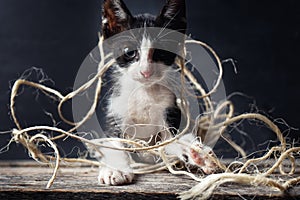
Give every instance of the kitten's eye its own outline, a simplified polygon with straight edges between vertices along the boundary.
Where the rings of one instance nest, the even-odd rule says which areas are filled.
[[[124,47],[123,54],[125,59],[129,61],[133,60],[137,55],[137,50],[131,50],[130,48],[126,47],[125,49]]]

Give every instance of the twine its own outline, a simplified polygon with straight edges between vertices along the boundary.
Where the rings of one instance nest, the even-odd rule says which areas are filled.
[[[193,187],[188,191],[179,194],[180,199],[191,199],[195,198],[204,199],[208,199],[212,194],[215,188],[222,184],[229,182],[239,183],[252,186],[264,185],[270,187],[275,188],[284,193],[288,188],[292,187],[300,182],[300,177],[290,179],[282,183],[277,180],[267,177],[273,173],[277,168],[281,174],[286,175],[283,169],[283,161],[289,159],[291,166],[291,170],[287,173],[290,175],[294,173],[296,166],[293,154],[300,151],[300,147],[287,148],[286,142],[280,130],[273,122],[263,115],[254,113],[249,113],[233,116],[234,110],[234,106],[230,101],[226,101],[221,104],[214,110],[210,95],[216,92],[221,81],[223,73],[221,61],[213,49],[206,44],[202,42],[194,40],[187,40],[185,44],[195,44],[203,46],[215,57],[219,70],[217,81],[211,90],[206,92],[201,85],[193,75],[187,68],[184,61],[185,55],[176,62],[181,71],[181,80],[183,83],[186,77],[202,95],[196,97],[203,100],[205,108],[204,115],[195,120],[197,128],[206,131],[208,125],[216,136],[220,136],[226,141],[238,152],[246,159],[246,153],[239,145],[223,135],[224,132],[228,126],[238,121],[245,119],[253,119],[258,120],[266,124],[276,135],[281,144],[272,148],[263,156],[259,158],[251,159],[246,160],[236,172],[230,172],[229,168],[231,165],[226,166],[217,158],[207,155],[208,159],[225,172],[218,174],[213,174],[206,176],[198,176],[190,172],[182,170],[176,170],[172,167],[179,162],[179,158],[165,154],[165,146],[178,141],[179,138],[188,132],[191,124],[191,118],[187,102],[182,95],[181,100],[181,107],[187,122],[183,130],[176,136],[156,144],[150,146],[146,141],[135,139],[109,138],[102,138],[94,140],[89,140],[74,134],[74,131],[85,123],[95,112],[99,98],[103,81],[102,78],[104,74],[112,65],[115,61],[110,54],[104,56],[103,43],[103,37],[100,36],[98,45],[100,52],[101,60],[98,66],[97,74],[77,89],[66,95],[62,95],[59,91],[41,84],[21,79],[17,80],[13,85],[11,94],[10,103],[11,116],[16,126],[12,131],[12,137],[11,141],[19,142],[28,150],[33,159],[40,162],[54,165],[53,173],[47,184],[46,188],[50,188],[54,182],[60,165],[62,161],[67,164],[72,163],[83,163],[95,166],[103,166],[104,163],[83,158],[64,158],[60,156],[58,149],[54,141],[67,136],[80,141],[85,144],[91,149],[96,151],[101,155],[99,148],[108,148],[121,151],[134,152],[146,152],[160,157],[162,162],[154,164],[148,164],[132,162],[131,165],[134,174],[141,174],[152,173],[166,169],[171,173],[175,175],[179,174],[188,176],[200,183]],[[25,128],[21,127],[15,110],[16,98],[21,85],[26,85],[40,90],[50,97],[58,101],[58,113],[61,119],[66,123],[73,126],[70,130],[63,130],[55,127],[47,126],[37,126]],[[71,121],[65,118],[62,109],[63,104],[90,88],[96,82],[95,94],[92,105],[86,114],[80,121],[76,122]],[[280,156],[276,161],[274,165],[268,169],[264,169],[265,172],[257,172],[251,175],[246,173],[247,167],[256,163],[266,160],[275,152],[279,152]],[[44,155],[39,149],[38,142],[43,142],[48,144],[53,149],[55,156]],[[127,147],[119,148],[103,145],[106,141],[116,141],[126,144]],[[52,138],[45,135],[45,131],[52,131],[58,133],[58,136]],[[191,146],[194,150],[199,152],[202,150],[196,146]],[[224,119],[223,122],[215,124],[215,119]],[[226,114],[222,114],[223,110],[227,110]]]

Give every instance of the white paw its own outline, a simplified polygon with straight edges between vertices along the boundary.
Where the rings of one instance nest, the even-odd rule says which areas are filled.
[[[216,161],[217,157],[216,156],[211,148],[202,144],[198,144],[194,145],[194,147],[196,149],[191,148],[190,151],[190,156],[192,159],[192,163],[193,163],[201,168],[205,174],[211,174],[216,172],[218,168],[218,167],[215,161]],[[198,149],[198,151],[194,150],[197,149]]]
[[[113,169],[106,167],[101,167],[100,170],[98,178],[98,180],[100,184],[111,185],[122,185],[131,183],[135,175],[129,172],[125,172],[118,170]]]

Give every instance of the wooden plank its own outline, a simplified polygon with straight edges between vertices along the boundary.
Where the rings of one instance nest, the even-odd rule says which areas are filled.
[[[47,200],[69,199],[121,199],[176,199],[179,192],[186,191],[198,183],[185,176],[175,176],[167,172],[162,172],[137,176],[133,184],[121,186],[100,186],[97,182],[98,169],[86,166],[61,167],[52,189],[44,189],[52,173],[52,169],[39,165],[34,162],[0,162],[0,199],[42,199],[44,196]],[[296,186],[291,192],[293,197],[282,196],[278,191],[271,190],[265,187],[248,187],[235,184],[226,184],[218,188],[211,199],[241,199],[241,196],[246,199],[275,199],[300,198],[300,186]]]

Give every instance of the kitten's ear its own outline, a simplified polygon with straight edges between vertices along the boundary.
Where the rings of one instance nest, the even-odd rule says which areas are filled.
[[[123,1],[121,0],[104,0],[102,10],[102,33],[104,36],[104,38],[107,38],[130,28],[130,24],[133,18],[130,12]]]
[[[177,30],[182,33],[185,34],[187,28],[186,11],[186,7],[185,0],[167,0],[167,1],[161,12],[157,18],[157,22],[161,27],[165,27],[169,29]]]

